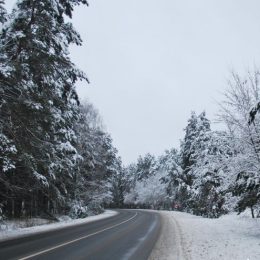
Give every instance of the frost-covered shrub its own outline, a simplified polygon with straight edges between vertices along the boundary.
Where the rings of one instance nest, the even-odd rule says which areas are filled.
[[[69,214],[70,217],[74,219],[80,218],[84,218],[90,216],[100,214],[105,211],[104,210],[101,206],[100,203],[91,202],[87,205],[82,201],[73,201],[73,203],[71,203]]]
[[[104,208],[102,207],[100,203],[92,202],[88,204],[88,209],[89,215],[95,215],[100,214],[104,212]]]
[[[69,216],[74,219],[80,218],[84,218],[88,216],[89,216],[88,211],[88,207],[85,205],[80,201],[76,201],[75,203],[75,200],[72,204],[71,208],[70,206]]]

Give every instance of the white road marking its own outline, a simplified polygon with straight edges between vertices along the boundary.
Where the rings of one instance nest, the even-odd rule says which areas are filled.
[[[47,252],[49,252],[58,248],[71,244],[76,242],[87,238],[92,236],[103,232],[107,230],[109,230],[125,223],[128,222],[137,216],[138,213],[136,212],[134,216],[124,221],[112,226],[99,231],[93,233],[73,240],[67,242],[50,248],[45,250],[43,250],[33,254],[17,259],[20,260],[24,260],[29,259],[36,256],[43,254]]]

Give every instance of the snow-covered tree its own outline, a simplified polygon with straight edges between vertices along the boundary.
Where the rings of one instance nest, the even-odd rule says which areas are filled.
[[[231,136],[233,137],[234,151],[234,155],[230,164],[230,174],[236,176],[236,180],[230,188],[239,199],[237,205],[237,210],[240,212],[249,207],[251,208],[253,217],[254,215],[254,207],[259,204],[260,196],[260,125],[259,114],[252,112],[259,102],[260,89],[259,82],[260,73],[257,71],[250,73],[244,79],[234,73],[229,83],[229,87],[225,94],[225,99],[221,106],[220,119],[226,124]]]
[[[181,150],[182,164],[182,168],[186,171],[184,172],[188,172],[193,164],[194,164],[194,160],[193,158],[196,151],[194,149],[193,143],[196,138],[197,130],[198,119],[196,114],[194,113],[196,112],[192,112],[191,117],[188,121],[188,124],[185,129],[185,136],[183,141],[181,144]]]
[[[87,208],[91,207],[93,212],[95,208],[98,210],[102,204],[109,204],[117,191],[115,187],[119,176],[121,176],[121,161],[117,155],[117,151],[113,146],[111,137],[104,131],[101,118],[97,111],[91,103],[84,101],[80,107],[80,118],[75,125],[75,130],[77,138],[76,145],[77,150],[82,158],[78,160],[77,166],[77,170],[74,175],[74,187],[71,189],[75,192],[72,198],[71,205],[76,204],[80,207],[75,208],[78,213],[82,212],[78,208]],[[88,213],[87,209],[84,214]],[[75,212],[73,215],[77,215]]]
[[[158,164],[158,170],[162,172],[164,172],[165,177],[162,177],[161,181],[166,184],[166,189],[167,195],[164,205],[169,209],[176,208],[181,209],[182,205],[182,191],[186,186],[182,177],[183,171],[181,167],[181,160],[179,152],[175,149],[170,149],[172,150],[166,150],[164,154],[163,155],[159,157]]]
[[[2,24],[7,20],[6,15],[7,17],[7,13],[6,10],[4,6],[5,3],[4,0],[0,0],[0,23],[2,23]],[[0,27],[1,29],[1,24]]]
[[[122,167],[120,162],[118,166],[118,171],[114,174],[113,175],[111,179],[111,185],[112,199],[112,203],[113,207],[120,208],[124,206],[124,201],[127,188],[127,181],[125,173],[125,171]]]
[[[188,125],[185,129],[185,135],[184,139],[181,144],[180,157],[181,155],[181,166],[183,170],[182,177],[183,182],[181,187],[181,191],[179,196],[182,201],[182,207],[187,210],[192,208],[194,203],[192,199],[192,188],[194,180],[197,178],[196,173],[196,165],[199,159],[204,156],[207,150],[207,143],[210,137],[209,137],[211,129],[210,128],[210,122],[206,117],[206,113],[204,112],[197,116],[193,111],[191,117],[188,121]]]
[[[230,178],[228,170],[230,160],[233,155],[233,151],[230,143],[230,139],[226,132],[222,131],[208,132],[207,142],[204,143],[205,148],[197,159],[196,165],[194,168],[194,175],[195,177],[192,188],[193,213],[209,217],[218,217],[226,211],[224,206],[225,200],[225,194],[229,186],[232,182],[232,178]]]
[[[188,125],[185,129],[185,135],[184,140],[181,146],[181,152],[183,164],[183,169],[188,170],[191,168],[194,163],[196,163],[197,159],[200,155],[206,148],[206,144],[209,138],[207,134],[211,131],[210,127],[210,123],[208,119],[206,117],[206,113],[204,112],[197,116],[194,112],[192,112],[191,117],[188,121]]]
[[[138,161],[137,159],[136,170],[136,176],[137,180],[141,180],[149,178],[150,176],[154,174],[155,169],[156,165],[156,162],[155,157],[148,153],[143,157],[139,156]]]
[[[75,82],[82,79],[86,79],[84,73],[77,69],[70,59],[68,49],[70,44],[81,44],[80,36],[74,29],[71,23],[65,21],[65,15],[71,17],[74,6],[87,1],[81,0],[68,0],[64,1],[58,0],[19,0],[15,8],[10,15],[8,23],[4,24],[0,39],[0,85],[2,97],[0,107],[3,134],[9,142],[13,144],[17,150],[15,162],[16,167],[9,179],[12,197],[16,196],[30,204],[36,204],[36,200],[42,204],[41,210],[49,210],[59,203],[60,206],[65,205],[69,187],[73,178],[73,170],[79,155],[75,148],[75,137],[73,126],[78,117],[78,100],[75,88]],[[40,197],[31,196],[35,193]],[[21,210],[17,208],[17,215]],[[32,205],[26,205],[29,209]],[[18,190],[13,190],[16,186]]]
[[[163,208],[163,206],[166,200],[166,185],[162,180],[163,177],[165,177],[165,172],[161,171],[158,171],[153,175],[149,177],[146,181],[144,180],[137,182],[135,187],[134,192],[136,195],[135,204],[140,205],[144,206],[142,207],[157,209]]]

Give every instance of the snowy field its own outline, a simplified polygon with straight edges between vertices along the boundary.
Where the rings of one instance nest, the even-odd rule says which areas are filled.
[[[85,223],[87,223],[114,216],[118,214],[116,211],[108,210],[107,209],[104,213],[94,216],[87,217],[82,219],[78,219],[74,220],[70,218],[66,217],[60,219],[60,222],[51,223],[47,223],[50,221],[43,219],[33,219],[25,221],[8,221],[3,224],[0,224],[0,241],[15,238],[32,234],[57,229],[69,226],[77,225]],[[30,224],[34,225],[36,226],[26,227]]]
[[[175,212],[161,211],[163,226],[161,235],[150,258],[152,260],[183,260],[234,260],[260,260],[260,219],[253,219],[248,215],[246,214],[238,216],[234,214],[224,216],[218,219],[208,219],[181,212]]]

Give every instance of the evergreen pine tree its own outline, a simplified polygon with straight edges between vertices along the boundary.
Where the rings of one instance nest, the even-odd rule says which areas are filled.
[[[195,203],[193,199],[192,193],[192,189],[196,175],[195,177],[196,164],[198,160],[203,154],[206,150],[206,145],[208,138],[208,134],[210,131],[210,123],[206,116],[205,112],[201,113],[198,117],[193,111],[191,117],[188,121],[188,125],[185,129],[185,135],[184,140],[181,145],[181,150],[180,152],[183,171],[182,177],[183,181],[183,184],[181,188],[179,196],[183,202],[183,207],[189,210],[193,208]]]
[[[145,179],[147,179],[154,174],[156,165],[155,157],[148,153],[143,157],[140,156],[138,159],[136,166],[136,177],[138,181]]]
[[[16,167],[11,176],[6,177],[10,183],[12,201],[16,198],[16,203],[23,204],[18,201],[25,200],[26,208],[32,208],[36,210],[31,214],[37,214],[38,203],[43,211],[49,211],[57,206],[64,207],[69,188],[73,178],[73,172],[78,156],[74,146],[75,140],[73,126],[78,117],[78,110],[77,106],[78,100],[75,89],[75,82],[80,79],[86,79],[84,73],[77,69],[68,56],[68,48],[70,44],[81,45],[81,38],[70,23],[64,21],[65,15],[71,17],[74,6],[81,3],[86,3],[86,1],[76,1],[68,0],[64,1],[38,0],[20,0],[10,16],[10,20],[3,28],[0,39],[0,63],[1,93],[4,98],[1,102],[1,119],[4,123],[3,134],[14,143],[17,150],[15,162]],[[21,208],[17,205],[16,215],[21,213]]]
[[[4,7],[4,3],[5,5],[4,0],[0,0],[0,23],[4,23],[7,19],[6,17],[7,13],[5,8]]]

